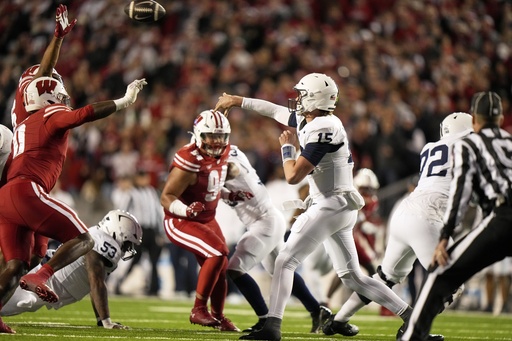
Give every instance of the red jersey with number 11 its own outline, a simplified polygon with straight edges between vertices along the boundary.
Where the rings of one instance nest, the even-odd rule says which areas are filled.
[[[67,150],[69,129],[76,127],[86,122],[94,120],[94,110],[91,105],[75,110],[61,104],[53,104],[37,111],[31,115],[14,130],[12,155],[13,159],[7,173],[7,181],[20,177],[24,177],[41,185],[48,194],[54,186],[61,173]]]

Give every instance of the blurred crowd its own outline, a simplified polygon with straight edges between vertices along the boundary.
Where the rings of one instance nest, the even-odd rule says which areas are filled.
[[[74,107],[123,95],[127,83],[144,76],[150,84],[140,93],[138,102],[124,112],[73,130],[66,165],[60,180],[63,189],[97,206],[105,205],[118,180],[143,170],[151,174],[151,184],[157,189],[166,175],[174,150],[189,141],[193,120],[201,111],[212,107],[223,92],[260,98],[286,105],[288,98],[295,97],[293,87],[304,74],[312,72],[326,73],[336,81],[340,90],[340,99],[335,114],[341,118],[349,135],[356,168],[373,168],[382,187],[417,173],[419,168],[419,153],[424,143],[439,139],[439,122],[448,114],[455,111],[468,111],[470,98],[475,91],[493,90],[503,98],[506,129],[512,131],[511,93],[512,79],[512,3],[504,0],[226,0],[160,0],[168,14],[158,23],[144,24],[130,20],[123,11],[128,0],[23,1],[13,0],[0,2],[0,122],[10,127],[10,111],[17,82],[24,69],[39,62],[53,33],[55,9],[60,2],[68,6],[70,18],[78,18],[78,24],[64,40],[57,68],[63,78]],[[275,168],[282,166],[278,138],[281,128],[272,120],[237,109],[228,113],[232,128],[231,141],[246,152],[263,181],[269,179]]]

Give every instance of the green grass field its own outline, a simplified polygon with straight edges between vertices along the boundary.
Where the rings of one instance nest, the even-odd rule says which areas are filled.
[[[95,319],[88,299],[55,311],[49,311],[44,308],[35,313],[27,313],[17,316],[7,317],[3,320],[18,332],[14,335],[0,334],[2,338],[9,338],[13,340],[47,341],[70,340],[93,340],[97,341],[116,340],[235,340],[242,334],[221,332],[213,329],[190,324],[188,318],[192,302],[174,301],[144,298],[140,299],[113,297],[110,301],[112,319],[131,327],[131,330],[107,330],[95,326]],[[402,321],[397,317],[382,317],[372,310],[363,310],[350,321],[360,327],[360,332],[356,337],[329,336],[308,333],[311,323],[308,313],[301,306],[290,306],[285,313],[283,325],[283,340],[339,340],[343,339],[376,341],[381,340],[395,340],[395,334]],[[512,315],[493,316],[485,313],[447,311],[436,319],[432,332],[443,333],[448,341],[466,340],[512,340]],[[226,305],[225,314],[241,329],[249,327],[257,321],[248,304]]]

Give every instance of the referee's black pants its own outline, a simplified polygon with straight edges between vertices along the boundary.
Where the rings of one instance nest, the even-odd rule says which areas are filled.
[[[449,248],[450,262],[447,266],[431,269],[423,284],[405,332],[400,340],[427,340],[434,318],[443,310],[445,301],[466,281],[481,270],[494,263],[512,255],[512,206],[499,206],[488,216],[483,219],[479,226]]]
[[[158,227],[150,227],[142,226],[143,236],[141,245],[135,245],[134,247],[137,252],[132,261],[124,277],[126,278],[133,269],[140,261],[144,252],[147,252],[151,266],[150,273],[149,282],[146,289],[146,294],[152,296],[156,296],[160,288],[160,280],[158,272],[158,263],[162,249],[162,245],[158,241]]]

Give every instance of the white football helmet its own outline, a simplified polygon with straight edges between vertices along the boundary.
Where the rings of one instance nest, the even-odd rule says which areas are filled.
[[[69,106],[70,104],[70,98],[62,83],[52,77],[41,77],[33,80],[27,87],[24,94],[24,105],[27,112],[35,111],[52,104],[59,103]]]
[[[462,133],[461,135],[465,135],[473,131],[472,116],[469,114],[462,112],[456,112],[449,115],[441,122],[440,127],[440,137],[441,139],[447,136]]]
[[[140,245],[142,241],[142,229],[136,218],[128,212],[118,209],[109,211],[105,216],[98,224],[99,228],[112,237],[118,244],[125,255],[122,259],[127,260],[131,259],[136,253],[134,245]]]
[[[298,114],[302,114],[306,112],[311,112],[317,109],[330,112],[334,111],[338,100],[338,87],[332,78],[324,74],[316,73],[312,73],[305,76],[296,84],[294,88],[298,93],[298,99],[289,99],[289,103],[288,107],[290,111]]]
[[[194,121],[193,132],[194,139],[197,146],[202,152],[211,157],[219,157],[223,153],[229,142],[229,138],[231,130],[228,119],[220,112],[212,110],[207,110],[200,113]]]
[[[362,187],[367,188],[375,190],[379,189],[380,185],[380,184],[377,177],[373,171],[367,168],[363,168],[359,170],[354,178],[354,185],[357,189],[364,188]]]

